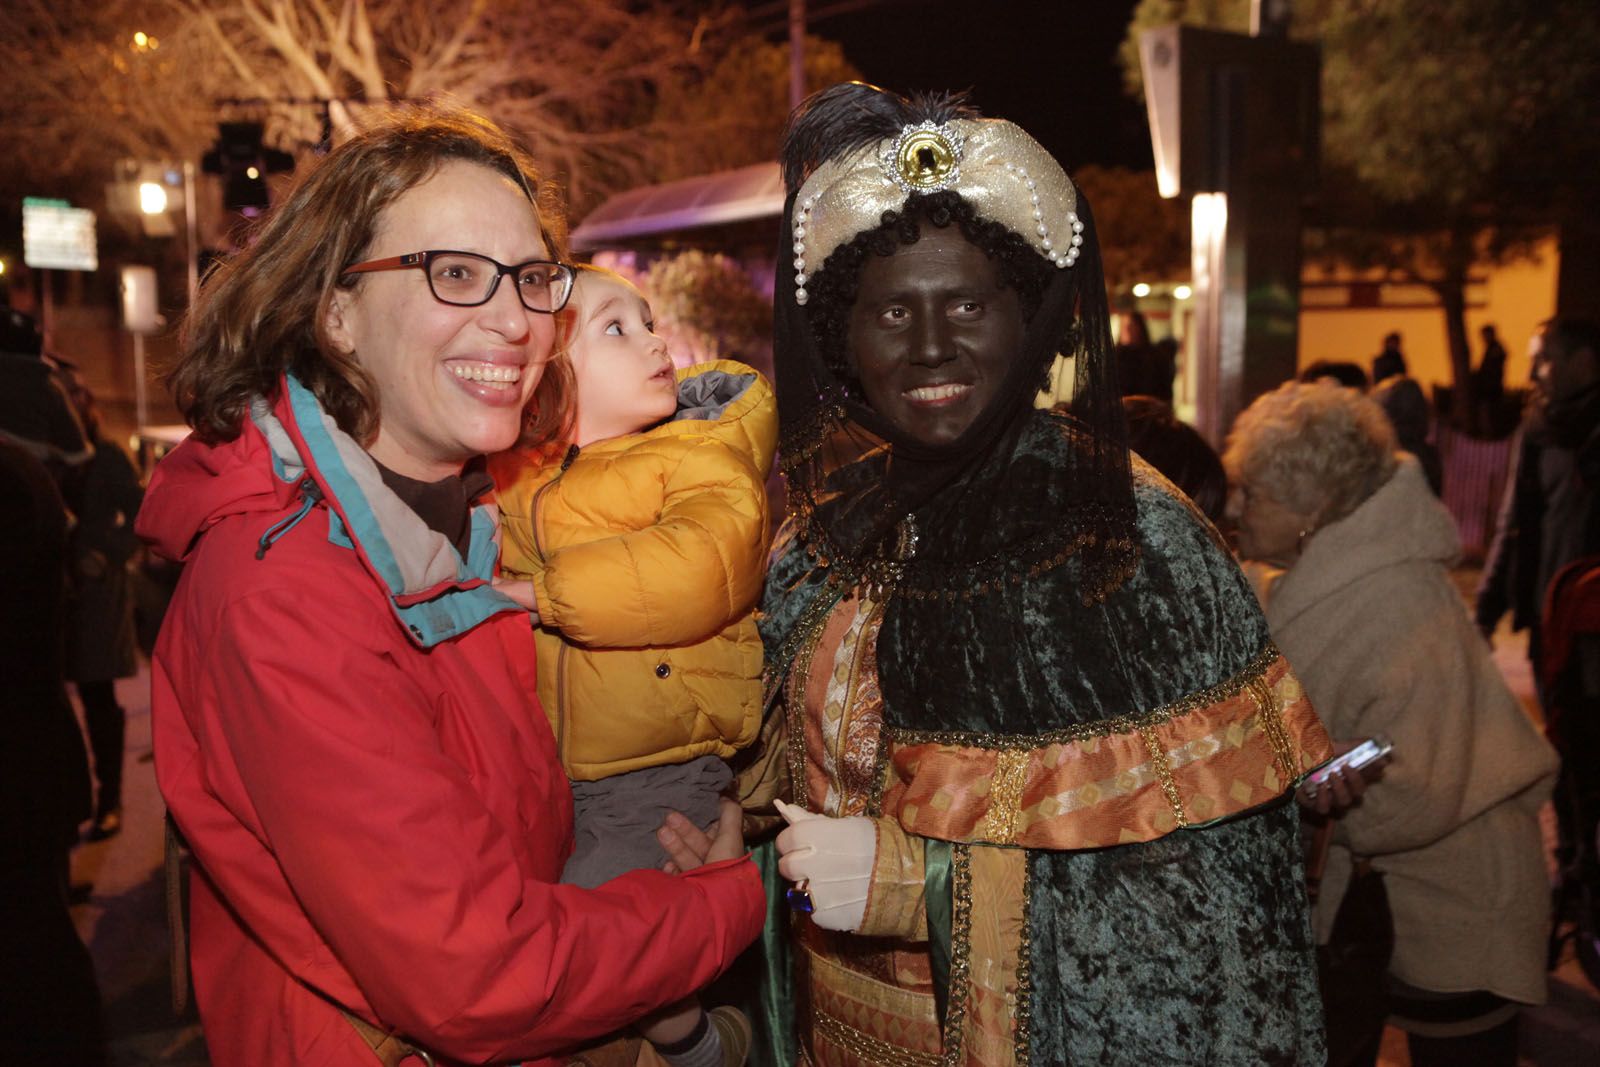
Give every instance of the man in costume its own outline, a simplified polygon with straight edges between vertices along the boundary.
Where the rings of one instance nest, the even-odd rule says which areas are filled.
[[[1087,204],[1057,163],[1023,131],[948,98],[912,99],[853,83],[815,95],[793,117],[783,149],[793,259],[779,264],[776,354],[785,467],[793,515],[775,551],[763,605],[771,690],[769,750],[786,745],[778,808],[792,824],[778,839],[796,920],[797,1027],[803,1061],[819,1064],[1310,1064],[1323,1062],[1322,1026],[1290,790],[1328,751],[1328,739],[1269,634],[1249,588],[1215,531],[1166,481],[1127,452],[1094,224]],[[1073,401],[1068,414],[1035,410],[1033,400],[1059,353],[1073,363]]]

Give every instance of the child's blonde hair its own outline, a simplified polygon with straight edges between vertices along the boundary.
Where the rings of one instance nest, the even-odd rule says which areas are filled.
[[[572,292],[566,306],[557,315],[557,336],[554,350],[561,355],[563,362],[570,364],[571,355],[578,336],[578,327],[582,319],[582,282],[590,276],[619,283],[628,289],[643,295],[638,286],[625,276],[611,269],[590,264],[576,264],[576,273]],[[575,381],[572,385],[572,404],[576,405],[576,386]]]

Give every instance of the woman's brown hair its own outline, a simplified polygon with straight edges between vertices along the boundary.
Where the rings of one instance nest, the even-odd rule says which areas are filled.
[[[339,350],[326,333],[327,312],[338,288],[361,284],[361,275],[346,280],[345,269],[362,259],[377,230],[383,211],[405,192],[427,180],[444,162],[474,162],[506,175],[529,191],[551,258],[564,259],[564,216],[553,188],[541,180],[529,155],[491,121],[463,109],[425,105],[406,107],[338,147],[299,178],[287,197],[264,219],[246,248],[210,273],[186,321],[178,358],[166,379],[179,408],[199,438],[211,443],[236,438],[254,396],[274,396],[286,371],[311,390],[341,429],[366,446],[376,435],[380,420],[375,385],[352,353]],[[536,443],[559,433],[571,415],[572,377],[563,353],[555,352],[536,388],[524,428],[523,443]]]

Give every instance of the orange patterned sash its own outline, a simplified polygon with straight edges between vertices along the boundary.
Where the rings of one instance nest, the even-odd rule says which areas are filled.
[[[1278,798],[1331,753],[1329,738],[1286,660],[1270,643],[1238,677],[1152,712],[1029,736],[914,732],[885,727],[886,761],[881,810],[912,834],[944,840],[1045,849],[1083,849],[1152,840],[1178,828],[1191,827],[1237,814]]]

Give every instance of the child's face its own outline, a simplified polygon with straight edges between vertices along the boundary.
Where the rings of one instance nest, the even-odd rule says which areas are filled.
[[[574,299],[579,311],[569,351],[577,385],[577,442],[581,445],[642,430],[671,416],[678,405],[675,372],[664,341],[653,332],[654,324],[649,305],[634,287],[619,279],[580,272]]]

